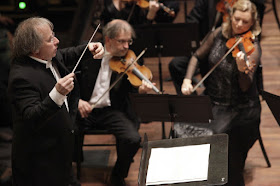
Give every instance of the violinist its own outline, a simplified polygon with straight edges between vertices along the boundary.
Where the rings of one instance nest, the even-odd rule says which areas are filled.
[[[171,1],[164,0],[159,2],[155,0],[104,0],[104,9],[101,15],[101,21],[105,26],[109,22],[114,19],[122,19],[128,21],[132,25],[138,25],[148,23],[150,23],[154,21],[159,22],[172,22],[175,18],[179,9],[179,3]]]
[[[220,7],[217,5],[223,5],[227,4],[226,1],[232,2],[237,0],[196,0],[194,6],[191,11],[186,17],[186,23],[197,23],[199,27],[199,36],[201,41],[210,33],[211,33],[213,28],[215,29],[221,25],[223,21],[221,18],[224,14],[222,12],[220,19],[216,21],[216,16]],[[175,88],[178,95],[182,94],[181,90],[181,86],[184,78],[186,74],[186,69],[188,65],[189,60],[191,56],[186,56],[182,57],[177,57],[173,58],[169,65],[169,71]],[[257,6],[258,16],[261,24],[263,18],[265,7],[265,0],[250,0]],[[209,70],[207,66],[199,63],[199,68],[197,68],[195,75],[199,74],[204,75]],[[258,70],[258,83],[261,88],[262,86],[262,72]],[[197,80],[194,76],[193,81]],[[204,86],[206,86],[206,82],[204,82]],[[257,69],[260,70],[262,69]]]
[[[248,0],[239,0],[234,5],[227,21],[220,27],[215,30],[208,38],[205,42],[195,53],[191,58],[188,66],[187,73],[181,88],[183,94],[189,95],[193,91],[192,78],[198,63],[207,61],[210,70],[225,55],[228,50],[228,43],[233,37],[236,42],[238,38],[242,38],[241,42],[244,46],[246,51],[253,46],[253,50],[248,54],[238,50],[236,56],[231,53],[225,57],[212,73],[208,76],[207,81],[206,91],[212,102],[213,121],[209,124],[205,124],[204,127],[208,127],[215,133],[227,133],[229,136],[229,162],[228,166],[229,170],[228,185],[237,186],[244,186],[243,172],[246,158],[249,150],[257,139],[259,135],[259,131],[261,108],[256,81],[256,68],[259,63],[261,56],[261,51],[260,44],[257,37],[261,31],[259,24],[256,6]],[[247,44],[243,42],[244,37],[249,34],[251,39],[251,43]],[[246,54],[250,64],[246,64],[245,58]]]
[[[81,68],[82,74],[78,79],[80,86],[81,97],[78,108],[81,117],[80,120],[80,127],[85,130],[88,128],[93,128],[106,129],[113,133],[116,139],[117,147],[117,160],[111,174],[110,185],[120,186],[125,185],[125,179],[127,176],[129,171],[130,165],[133,161],[133,157],[137,152],[140,145],[141,138],[138,132],[139,124],[139,120],[133,111],[129,97],[129,93],[146,93],[152,89],[152,85],[143,80],[141,85],[137,87],[133,86],[127,78],[127,75],[123,76],[111,89],[108,88],[123,74],[112,70],[110,66],[118,62],[111,60],[116,57],[125,57],[119,60],[129,62],[126,57],[129,51],[129,47],[133,42],[133,38],[135,35],[133,28],[127,21],[116,19],[107,24],[103,29],[103,33],[105,44],[105,54],[102,60],[96,60],[90,63],[81,63]],[[102,96],[102,99],[98,99]]]
[[[59,41],[53,31],[54,27],[52,23],[47,19],[39,17],[32,17],[21,22],[16,30],[13,41],[13,59],[9,77],[8,90],[12,106],[13,124],[12,163],[13,185],[22,186],[69,186],[72,167],[72,153],[74,149],[74,119],[76,115],[79,95],[77,83],[74,79],[74,73],[70,73],[72,69],[84,50],[85,46],[74,47],[58,50]],[[102,58],[104,51],[101,43],[90,43],[86,53],[88,58]]]

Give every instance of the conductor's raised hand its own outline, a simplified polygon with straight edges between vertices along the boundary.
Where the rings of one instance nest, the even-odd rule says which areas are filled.
[[[99,42],[91,42],[90,44],[89,42],[88,48],[89,50],[92,54],[94,59],[101,59],[103,57],[104,53],[104,49],[103,45]]]
[[[58,81],[55,86],[56,90],[61,94],[65,96],[66,95],[72,91],[74,87],[74,76],[75,74],[73,73],[71,73],[62,78],[58,80]]]

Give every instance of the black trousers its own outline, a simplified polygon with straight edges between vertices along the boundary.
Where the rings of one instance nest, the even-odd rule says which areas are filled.
[[[140,146],[141,138],[138,132],[135,124],[129,119],[125,113],[115,110],[110,107],[103,108],[95,108],[91,113],[88,118],[86,118],[84,123],[85,127],[101,129],[105,129],[113,133],[116,139],[117,147],[117,160],[113,169],[112,174],[123,178],[127,177],[130,166],[134,156],[137,152]]]

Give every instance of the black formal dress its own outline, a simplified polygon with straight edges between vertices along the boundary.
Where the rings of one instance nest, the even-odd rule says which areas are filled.
[[[221,0],[196,0],[194,7],[191,11],[189,15],[186,16],[186,23],[198,23],[200,32],[200,39],[203,40],[205,36],[209,33],[214,25],[217,11],[216,8],[216,4]],[[186,73],[186,69],[191,56],[182,56],[173,58],[169,64],[169,71],[175,87],[177,94],[181,95],[182,94],[181,90],[181,86]],[[262,23],[265,7],[264,0],[251,0],[256,5],[260,20],[260,24]],[[263,82],[261,64],[258,68],[257,77],[259,90],[263,88]],[[200,73],[203,77],[207,73],[209,69],[207,65],[199,64],[199,69],[197,69],[196,74]],[[220,26],[222,22],[221,18],[217,23],[216,27]],[[206,86],[207,81],[205,81],[204,84]],[[196,81],[194,78],[191,80]]]
[[[227,133],[229,136],[229,177],[227,185],[234,186],[244,186],[243,171],[248,151],[253,145],[258,138],[260,121],[261,108],[257,86],[255,68],[253,73],[246,74],[238,70],[234,57],[231,54],[226,57],[208,77],[207,86],[207,93],[211,99],[212,105],[212,111],[214,120],[208,124],[200,124],[211,129],[215,133]],[[219,28],[210,35],[208,39],[196,52],[196,55],[199,61],[191,60],[188,68],[186,78],[190,79],[194,73],[198,61],[208,62],[209,68],[212,68],[222,57],[226,53],[228,49],[226,46],[227,39],[222,35],[221,28]],[[250,60],[254,60],[258,66],[261,56],[261,51],[260,44],[257,39],[253,42],[255,49],[254,53],[250,55]],[[247,77],[252,76],[252,81]],[[248,88],[245,91],[244,87]]]

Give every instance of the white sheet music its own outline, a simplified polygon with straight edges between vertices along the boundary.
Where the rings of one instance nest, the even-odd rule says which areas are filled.
[[[152,148],[147,172],[146,185],[169,184],[174,183],[178,183],[196,181],[200,181],[207,180],[208,174],[208,169],[210,150],[210,144],[202,144],[200,145],[194,145],[177,147],[165,148]]]

